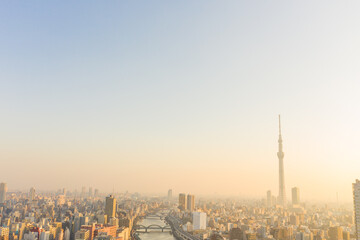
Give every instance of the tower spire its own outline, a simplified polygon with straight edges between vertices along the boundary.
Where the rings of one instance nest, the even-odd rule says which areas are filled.
[[[280,114],[278,115],[279,123],[279,134],[281,137],[281,121]]]
[[[282,141],[281,126],[281,121],[280,114],[278,115],[279,127],[279,132],[278,147],[278,153],[279,151],[278,156],[280,152],[281,155],[283,155],[283,150]]]

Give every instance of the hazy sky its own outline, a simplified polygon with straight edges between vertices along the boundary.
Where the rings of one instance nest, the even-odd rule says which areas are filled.
[[[264,196],[268,188],[278,195],[277,114],[282,114],[285,161],[285,180],[288,198],[292,198],[290,188],[298,185],[303,199],[335,200],[338,191],[340,201],[351,201],[351,184],[360,174],[360,1],[81,1],[73,1],[4,1],[0,4],[0,181],[6,181],[10,190],[35,188],[44,189],[94,187],[103,192],[111,191],[114,186],[117,191],[161,192],[165,194],[168,188],[173,188],[174,192],[190,192],[196,194],[226,194],[246,196]]]

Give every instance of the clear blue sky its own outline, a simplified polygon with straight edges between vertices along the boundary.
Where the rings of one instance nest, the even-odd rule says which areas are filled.
[[[169,188],[179,191],[200,194],[222,193],[235,195],[262,196],[269,188],[277,195],[277,113],[283,115],[286,187],[290,198],[290,187],[299,186],[303,197],[310,199],[334,200],[337,191],[342,201],[351,201],[351,183],[360,176],[359,145],[360,141],[360,83],[360,3],[356,1],[118,1],[5,1],[0,3],[0,152],[1,169],[0,181],[7,181],[10,189],[26,189],[33,185],[39,189],[51,189],[63,187],[80,189],[81,185],[97,187],[104,191],[111,191],[114,183],[117,190],[164,192]],[[128,181],[136,175],[141,175],[138,181]]]

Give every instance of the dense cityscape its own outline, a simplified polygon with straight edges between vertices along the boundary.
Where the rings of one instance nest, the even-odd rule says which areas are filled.
[[[253,0],[43,0],[0,0],[0,240],[360,240],[360,106],[360,0],[337,1],[321,0],[275,1]]]
[[[283,142],[281,131],[281,124],[279,115],[278,157],[279,163],[279,195],[275,197],[269,189],[266,194],[266,198],[258,200],[222,199],[208,199],[204,198],[197,200],[195,195],[184,193],[179,193],[178,197],[173,196],[173,190],[169,189],[167,196],[153,197],[143,196],[138,193],[113,193],[109,195],[104,195],[97,189],[82,187],[80,192],[76,191],[70,192],[65,189],[61,189],[56,192],[38,193],[35,188],[31,188],[28,193],[18,192],[7,192],[7,183],[0,183],[0,234],[1,240],[103,240],[158,239],[201,240],[209,239],[252,240],[342,240],[358,239],[360,223],[360,180],[353,183],[354,211],[338,205],[331,207],[325,204],[307,206],[300,198],[300,188],[292,187],[290,203],[286,200]],[[165,238],[160,239],[159,234]]]

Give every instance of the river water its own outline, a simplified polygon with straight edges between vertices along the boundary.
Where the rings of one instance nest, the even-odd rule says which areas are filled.
[[[176,238],[171,234],[169,230],[164,230],[164,232],[158,231],[160,230],[148,230],[148,233],[138,233],[138,234],[141,239],[142,240],[176,240]],[[153,224],[161,226],[165,226],[166,224],[164,220],[161,220],[157,218],[146,218],[137,223],[139,225],[148,226]]]

